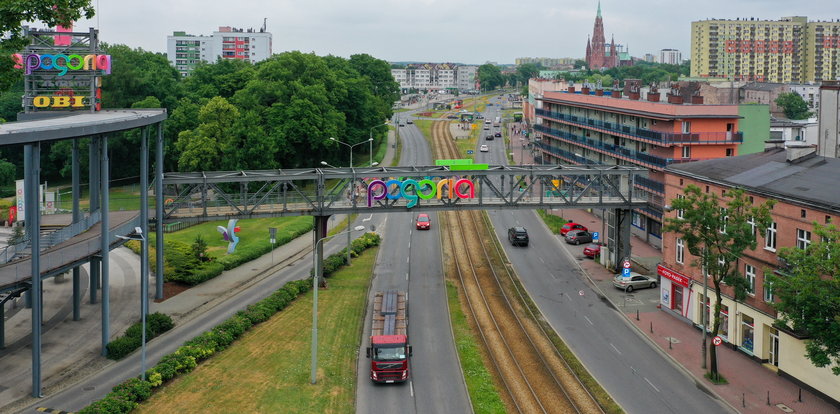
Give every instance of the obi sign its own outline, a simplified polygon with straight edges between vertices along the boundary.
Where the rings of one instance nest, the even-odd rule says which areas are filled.
[[[392,179],[386,181],[380,180],[374,180],[369,183],[367,189],[367,207],[372,207],[374,201],[386,199],[393,200],[404,198],[408,201],[406,207],[410,208],[416,206],[420,199],[428,200],[435,198],[441,199],[445,196],[450,199],[456,198],[465,199],[474,198],[474,183],[468,179],[443,179],[436,182],[428,178],[417,181],[413,179],[400,180]]]

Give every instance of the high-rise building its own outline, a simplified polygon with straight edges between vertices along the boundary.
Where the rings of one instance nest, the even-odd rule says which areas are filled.
[[[544,67],[549,68],[573,65],[575,60],[574,58],[558,58],[536,57],[522,57],[514,59],[517,66],[525,64],[540,64]]]
[[[667,64],[678,65],[682,64],[682,59],[681,52],[676,49],[661,49],[658,63]]]
[[[793,83],[816,82],[840,79],[840,22],[808,21],[806,16],[782,17],[779,21],[747,19],[726,20],[716,19],[691,22],[691,77],[714,77],[764,82]]]
[[[224,26],[209,36],[200,35],[196,36],[180,31],[173,32],[172,36],[167,36],[167,58],[183,76],[187,76],[196,66],[200,62],[215,62],[218,58],[227,59],[238,59],[254,63],[269,58],[272,53],[272,34],[265,31],[265,27],[258,30],[248,29],[241,29]]]

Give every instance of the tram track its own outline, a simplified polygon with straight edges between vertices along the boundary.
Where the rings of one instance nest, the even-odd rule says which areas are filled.
[[[505,262],[503,254],[494,236],[486,213],[478,211],[455,211],[442,214],[443,242],[449,249],[446,266],[450,278],[456,280],[460,285],[464,305],[481,340],[510,412],[527,413],[604,413],[601,408],[569,368],[535,319],[538,315],[518,316],[531,311],[523,304],[524,294],[516,285],[514,276]],[[449,132],[449,123],[444,121],[432,124],[432,148],[436,158],[460,158],[459,154]]]

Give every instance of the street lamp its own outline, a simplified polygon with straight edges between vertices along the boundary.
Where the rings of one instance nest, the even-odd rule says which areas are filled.
[[[141,379],[145,380],[146,362],[146,316],[148,312],[148,266],[147,262],[148,248],[148,242],[144,235],[141,227],[134,227],[135,237],[118,235],[115,237],[125,240],[141,240],[141,323],[142,327],[141,346]]]
[[[364,143],[364,141],[354,144],[349,144],[341,141],[331,136],[329,139],[338,143],[342,144],[346,146],[350,149],[350,168],[353,169],[353,148]],[[352,178],[348,178],[348,199],[352,206],[353,200],[353,182]],[[351,255],[350,251],[351,243],[351,237],[348,231],[347,240],[347,264],[350,265],[351,261]],[[350,216],[348,213],[348,229],[350,225]],[[367,141],[372,143],[372,137]]]
[[[311,356],[311,384],[316,384],[317,364],[317,331],[318,299],[319,281],[321,277],[322,269],[322,263],[320,259],[320,252],[322,248],[322,242],[327,239],[337,236],[344,233],[350,234],[355,231],[361,231],[366,228],[363,226],[357,226],[350,230],[335,234],[331,236],[326,236],[318,240],[315,244],[315,248],[313,252],[313,258],[315,270],[315,274],[313,278],[313,314],[312,333]]]
[[[338,168],[329,164],[325,161],[321,161],[321,165],[327,166],[333,168]]]
[[[370,128],[370,139],[368,140],[369,144],[369,166],[373,167],[374,165],[373,161],[372,160],[372,145],[373,141],[372,132],[375,128],[377,128],[381,126],[386,126],[389,124],[385,123],[384,123],[377,125]]]

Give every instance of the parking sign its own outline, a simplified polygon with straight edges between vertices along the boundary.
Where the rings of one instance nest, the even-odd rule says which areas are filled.
[[[599,239],[599,232],[592,232],[592,238],[593,242],[598,241]]]
[[[623,268],[622,273],[622,277],[624,277],[626,278],[631,276],[631,270],[628,268]]]

